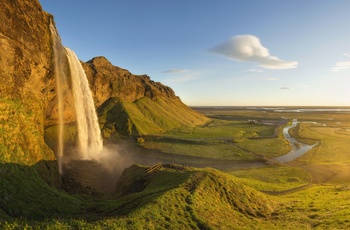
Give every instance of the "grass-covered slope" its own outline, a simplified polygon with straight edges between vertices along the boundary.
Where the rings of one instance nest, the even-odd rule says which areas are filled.
[[[234,177],[212,169],[185,169],[181,167],[163,168],[149,175],[145,174],[146,168],[133,165],[130,169],[125,171],[118,184],[119,196],[117,198],[101,201],[88,201],[84,203],[75,198],[71,197],[76,208],[71,210],[71,218],[67,218],[67,213],[60,216],[53,215],[50,220],[30,221],[25,223],[34,228],[43,227],[68,229],[69,227],[95,229],[107,228],[112,229],[245,229],[252,228],[257,225],[266,227],[271,224],[265,220],[270,219],[277,206],[271,198],[242,184]],[[6,225],[21,225],[21,220],[17,220]],[[37,206],[35,210],[40,210]]]
[[[167,165],[151,174],[146,174],[147,168],[135,165],[125,170],[117,185],[117,196],[106,198],[82,198],[77,195],[70,195],[39,182],[40,178],[31,173],[30,178],[26,175],[31,169],[20,167],[13,171],[15,165],[7,167],[1,182],[5,187],[0,190],[0,229],[314,229],[346,229],[350,227],[348,218],[350,209],[348,199],[350,195],[349,186],[317,185],[291,193],[272,196],[267,195],[242,184],[240,179],[222,172],[211,169],[190,169],[175,165]],[[23,183],[14,183],[18,180],[23,182],[23,177],[30,179]],[[37,183],[34,188],[30,183]]]
[[[13,219],[14,218],[20,218],[28,220],[61,217],[68,217],[79,212],[82,200],[76,197],[69,195],[63,191],[51,186],[44,182],[43,177],[38,171],[38,168],[46,170],[50,167],[54,168],[55,162],[40,162],[33,166],[27,166],[16,164],[0,164],[0,183],[1,187],[0,192],[0,215],[0,222]],[[56,179],[49,175],[45,175],[45,179],[53,181]]]
[[[105,213],[117,213],[120,211],[128,213],[128,218],[121,218],[116,224],[122,226],[128,222],[133,223],[134,227],[148,229],[156,228],[165,229],[236,229],[248,226],[270,217],[276,207],[275,203],[265,195],[239,183],[236,178],[212,169],[196,170],[190,171],[178,169],[163,169],[155,173],[150,180],[144,182],[148,186],[141,192],[130,195],[122,200],[125,204],[122,210],[114,209],[112,203],[108,203],[108,208]],[[101,205],[102,210],[106,208],[106,206]]]
[[[104,136],[108,138],[112,132],[116,132],[122,135],[139,135],[163,133],[180,127],[192,127],[197,125],[201,125],[208,121],[209,119],[192,110],[184,104],[177,98],[161,97],[154,99],[143,97],[133,102],[124,101],[118,98],[111,98],[101,105],[99,109],[98,108],[99,119],[102,126],[102,132]]]

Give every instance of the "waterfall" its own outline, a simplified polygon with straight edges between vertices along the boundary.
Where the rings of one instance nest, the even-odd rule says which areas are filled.
[[[76,56],[74,52],[67,47],[66,50],[70,68],[72,83],[72,89],[74,97],[75,108],[77,117],[78,147],[79,154],[82,159],[98,159],[98,154],[102,152],[103,146],[100,129],[91,91],[90,90],[88,81],[85,73],[79,60]]]
[[[64,111],[63,102],[63,92],[62,85],[65,85],[66,79],[66,75],[64,65],[64,61],[65,55],[63,47],[62,47],[60,38],[54,26],[50,20],[50,30],[52,37],[52,45],[54,60],[54,72],[56,79],[56,90],[58,102],[58,118],[59,122],[58,135],[57,156],[56,156],[58,163],[59,171],[62,175],[62,161],[64,144],[63,141],[64,128],[64,124],[63,109]]]

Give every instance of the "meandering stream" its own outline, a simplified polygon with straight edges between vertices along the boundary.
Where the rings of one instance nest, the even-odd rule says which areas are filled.
[[[291,125],[290,126],[286,126],[283,130],[283,134],[286,140],[289,141],[290,144],[292,148],[292,150],[288,153],[282,156],[272,159],[282,163],[291,161],[301,156],[318,144],[318,143],[313,144],[315,145],[308,145],[298,141],[295,138],[291,137],[288,131],[290,130],[288,129],[295,127],[298,123],[297,119],[293,119],[293,121]]]

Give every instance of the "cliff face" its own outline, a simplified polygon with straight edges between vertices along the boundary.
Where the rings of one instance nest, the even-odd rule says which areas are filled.
[[[127,70],[114,66],[104,57],[96,57],[86,63],[82,63],[89,80],[91,89],[92,89],[96,106],[97,108],[104,102],[111,97],[117,97],[124,101],[133,102],[143,97],[154,99],[162,97],[176,98],[175,94],[171,88],[163,85],[162,83],[152,81],[148,75],[133,75]]]
[[[51,35],[48,27],[51,16],[43,11],[37,0],[23,1],[3,0],[0,5],[0,107],[0,142],[1,148],[0,161],[33,164],[41,160],[54,160],[53,152],[46,146],[43,139],[45,112],[48,101],[54,96],[55,86],[54,81],[54,77],[51,72]]]
[[[38,187],[42,179],[53,186],[60,186],[61,181],[54,153],[47,145],[44,140],[44,126],[48,102],[54,98],[56,89],[55,79],[53,74],[51,34],[49,28],[51,16],[43,11],[37,0],[2,0],[0,6],[0,171],[5,172],[1,174],[0,181],[1,192],[0,205],[9,215],[20,215],[20,208],[7,200],[15,192],[13,188],[24,183],[28,190]]]

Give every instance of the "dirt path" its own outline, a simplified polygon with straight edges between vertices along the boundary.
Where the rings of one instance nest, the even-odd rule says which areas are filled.
[[[261,192],[271,195],[283,195],[296,192],[302,190],[306,189],[312,186],[312,184],[310,183],[305,185],[304,185],[290,189],[281,191],[266,191],[260,190]]]

